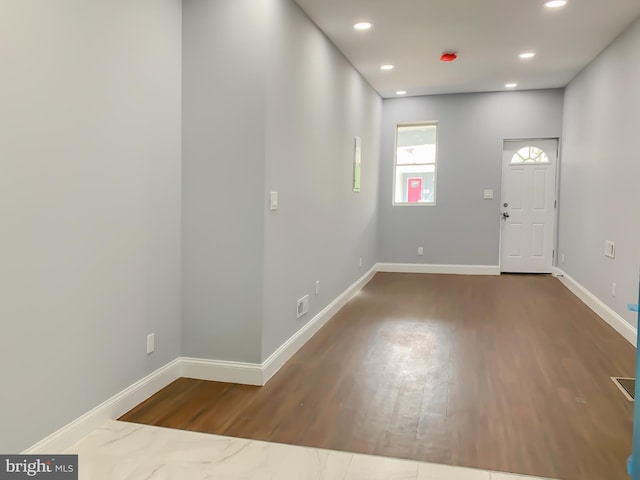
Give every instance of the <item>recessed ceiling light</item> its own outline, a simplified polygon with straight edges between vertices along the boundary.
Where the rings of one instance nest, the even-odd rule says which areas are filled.
[[[536,54],[533,52],[526,52],[519,54],[519,56],[522,59],[529,59],[535,57]]]
[[[559,8],[563,7],[567,4],[567,0],[550,0],[552,1],[548,1],[543,5],[548,8]]]
[[[506,83],[505,86],[507,88],[513,88],[517,87],[518,84],[514,82],[510,83]]]
[[[407,91],[404,90],[400,90],[395,92],[397,93],[395,94],[400,95],[406,95]]]
[[[395,66],[390,64],[385,64],[380,67],[381,70],[391,70],[395,68]]]
[[[359,22],[354,25],[354,28],[357,30],[367,30],[371,28],[372,26],[373,25],[369,22]]]

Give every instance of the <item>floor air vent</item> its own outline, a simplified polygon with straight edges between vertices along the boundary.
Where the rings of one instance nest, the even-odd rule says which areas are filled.
[[[629,401],[634,401],[635,395],[635,379],[633,378],[611,377],[611,378],[625,396]]]

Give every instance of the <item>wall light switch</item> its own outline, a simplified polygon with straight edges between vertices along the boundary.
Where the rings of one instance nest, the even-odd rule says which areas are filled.
[[[485,189],[483,193],[483,198],[486,199],[493,199],[494,197],[494,190],[492,189]]]
[[[606,240],[605,243],[605,248],[604,255],[607,257],[611,258],[615,258],[615,243],[612,241]]]
[[[278,192],[270,192],[270,210],[277,210],[278,208]]]

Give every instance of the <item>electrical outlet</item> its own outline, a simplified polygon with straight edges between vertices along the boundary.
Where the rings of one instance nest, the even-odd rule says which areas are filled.
[[[308,313],[309,309],[309,295],[305,295],[305,296],[298,300],[297,303],[297,318],[299,318]]]
[[[614,297],[616,297],[616,283],[612,283],[612,287],[611,289],[613,298]]]
[[[422,256],[423,254],[423,247],[418,247],[417,252],[418,256]]]
[[[155,349],[155,335],[156,334],[152,333],[147,336],[147,346],[146,353],[149,354],[153,353]]]
[[[315,283],[315,295],[317,295],[319,294],[320,286],[320,282],[318,279]]]
[[[361,256],[359,259],[359,267],[361,268],[363,265],[363,260]]]

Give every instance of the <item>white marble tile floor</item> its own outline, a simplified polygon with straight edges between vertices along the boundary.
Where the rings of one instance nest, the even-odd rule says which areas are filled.
[[[538,478],[420,462],[242,439],[141,425],[117,421],[109,421],[101,428],[84,438],[67,452],[79,454],[79,480],[448,480],[544,480]]]

